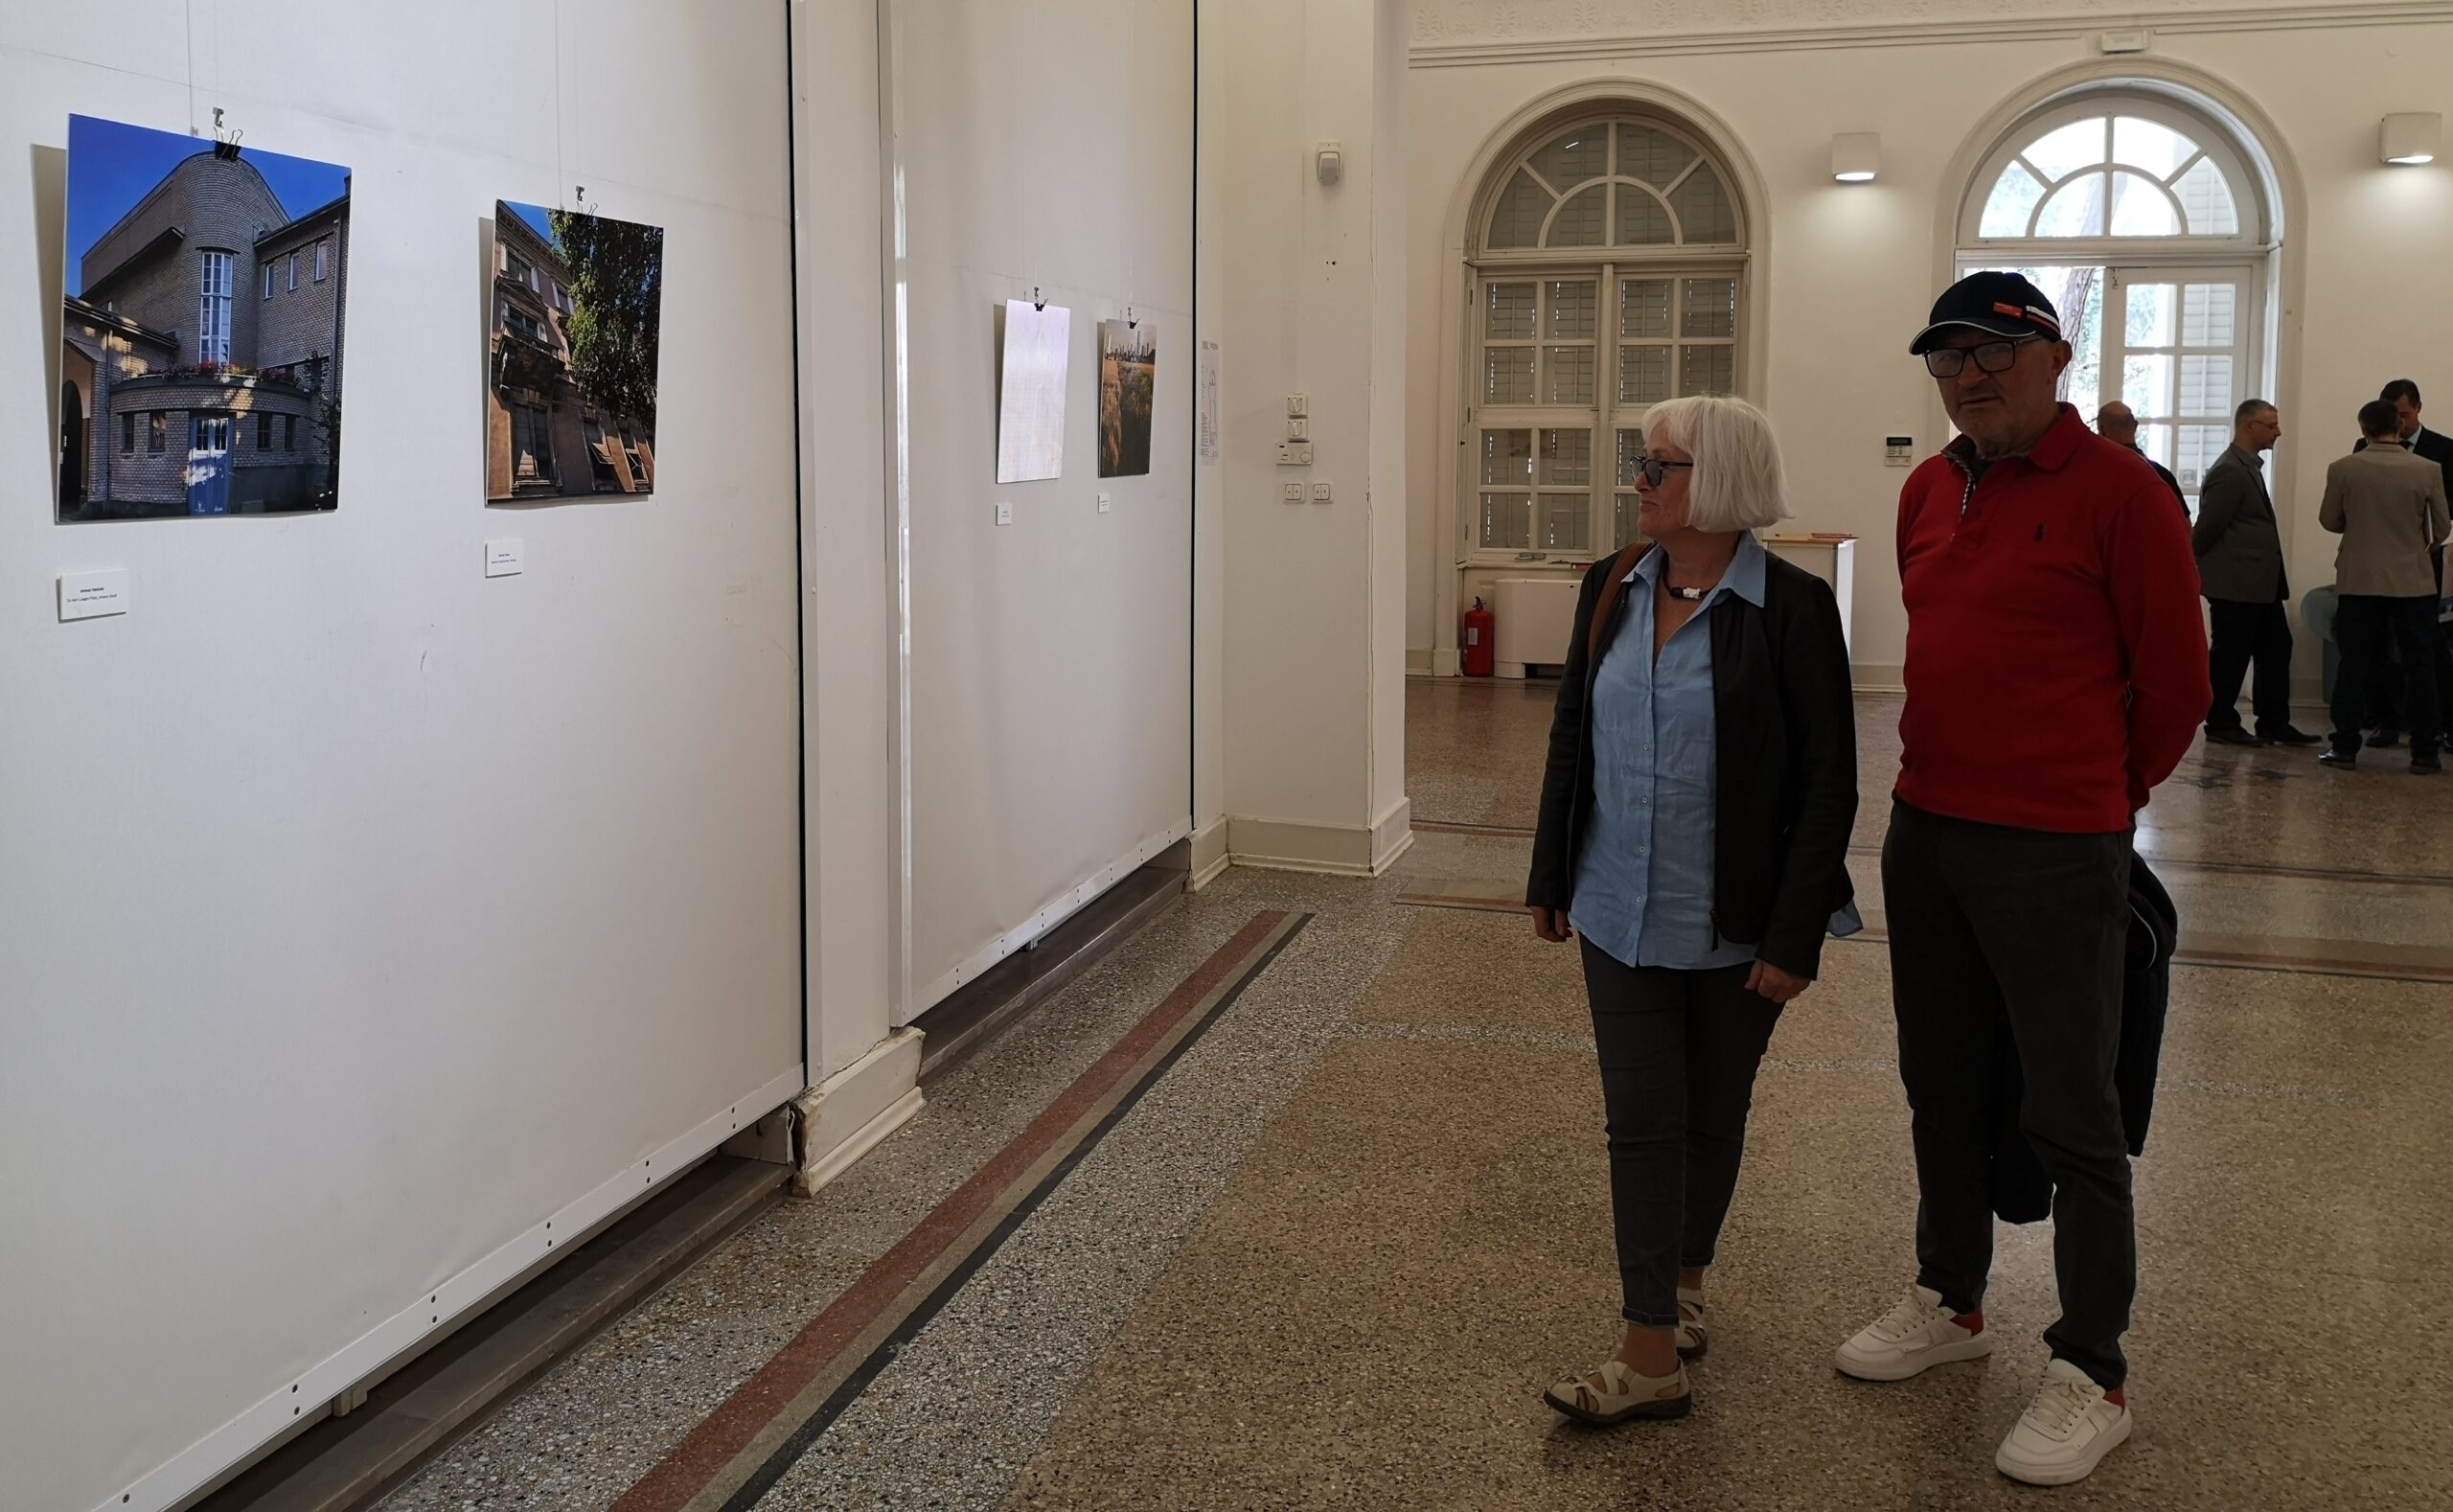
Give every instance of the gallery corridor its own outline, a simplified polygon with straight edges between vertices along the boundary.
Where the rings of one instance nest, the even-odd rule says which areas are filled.
[[[1895,1296],[1909,1269],[1913,1175],[1891,1043],[1876,872],[1897,704],[1861,700],[1865,803],[1855,864],[1869,933],[1827,951],[1825,978],[1783,1018],[1759,1084],[1748,1164],[1710,1285],[1717,1335],[1688,1420],[1598,1433],[1561,1423],[1537,1398],[1553,1374],[1601,1358],[1616,1315],[1593,1042],[1572,952],[1538,943],[1514,908],[1549,702],[1545,685],[1416,680],[1409,688],[1417,846],[1390,876],[1369,882],[1236,869],[1183,903],[930,1091],[927,1111],[813,1201],[779,1205],[450,1451],[385,1503],[390,1512],[510,1508],[2010,1507],[2031,1495],[1995,1474],[1991,1450],[2031,1390],[2053,1309],[2047,1227],[2004,1228],[1989,1312],[2004,1338],[1994,1359],[1883,1387],[1836,1377],[1831,1347]],[[2453,1453],[2453,1301],[2434,1247],[2453,1219],[2453,858],[2437,788],[2395,775],[2325,773],[2303,753],[2196,752],[2157,798],[2142,845],[2181,904],[2185,933],[2151,1142],[2137,1170],[2144,1284],[2130,1343],[2138,1434],[2064,1503],[2206,1509],[2443,1505],[2441,1467]]]

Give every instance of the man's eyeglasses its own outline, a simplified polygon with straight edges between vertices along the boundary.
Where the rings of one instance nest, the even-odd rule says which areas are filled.
[[[2038,338],[2028,338],[1990,342],[1971,348],[1937,348],[1924,353],[1923,359],[1930,374],[1937,379],[1960,376],[1971,356],[1982,372],[1996,374],[2009,370],[2017,360],[2019,348]]]
[[[1648,456],[1636,462],[1636,470],[1647,486],[1657,488],[1662,487],[1668,470],[1690,470],[1696,465],[1691,462],[1674,462]]]

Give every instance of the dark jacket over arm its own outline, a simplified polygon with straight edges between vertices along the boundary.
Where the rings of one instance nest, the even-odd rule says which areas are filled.
[[[1758,958],[1797,976],[1815,977],[1829,919],[1854,896],[1845,862],[1858,800],[1853,698],[1845,645],[1836,602],[1827,584],[1773,557],[1766,561],[1765,603],[1761,610],[1740,599],[1725,598],[1710,610],[1716,759],[1714,930],[1720,939],[1754,942]],[[1586,575],[1554,716],[1526,898],[1529,906],[1570,909],[1580,849],[1593,801],[1591,699],[1594,671],[1624,618],[1612,587],[1638,559],[1622,553],[1595,564]]]

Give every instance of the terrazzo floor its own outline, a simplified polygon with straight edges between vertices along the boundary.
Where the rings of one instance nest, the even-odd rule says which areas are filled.
[[[2032,1388],[2052,1307],[2048,1229],[2003,1227],[1989,1309],[2005,1340],[1992,1360],[1884,1388],[1836,1379],[1828,1350],[1905,1285],[1914,1190],[1880,943],[1834,943],[1822,982],[1784,1016],[1760,1082],[1747,1168],[1711,1283],[1718,1331],[1687,1421],[1606,1434],[1563,1427],[1535,1396],[1553,1373],[1598,1360],[1616,1317],[1596,1075],[1572,952],[1540,945],[1506,906],[1522,880],[1549,701],[1545,684],[1410,682],[1409,786],[1421,833],[1414,852],[1372,882],[1235,870],[1179,905],[930,1091],[927,1111],[816,1198],[773,1208],[437,1460],[384,1504],[394,1510],[607,1507],[1256,912],[1308,912],[1312,921],[872,1382],[758,1504],[769,1508],[1979,1507],[2037,1496],[1995,1476],[1990,1451]],[[2195,928],[2303,965],[2180,968],[2152,1141],[2137,1168],[2144,1281],[2131,1348],[2137,1436],[2059,1502],[2102,1507],[2453,1507],[2453,1283],[2442,1271],[2453,1209],[2453,788],[2387,770],[2324,773],[2305,753],[2216,749],[2160,792],[2142,836]],[[1897,704],[1861,704],[1865,803],[1853,866],[1872,910]],[[2309,950],[2375,974],[2305,967]]]

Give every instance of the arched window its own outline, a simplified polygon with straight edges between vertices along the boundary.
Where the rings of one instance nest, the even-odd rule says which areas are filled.
[[[1538,129],[1486,181],[1468,248],[1474,320],[1467,399],[1466,554],[1487,561],[1593,556],[1635,538],[1635,473],[1648,407],[1675,396],[1739,391],[1747,223],[1727,171],[1693,135],[1660,118],[1613,112]]]
[[[1960,271],[2006,267],[2025,272],[2055,302],[2077,355],[2063,381],[2063,396],[2091,420],[2102,403],[2122,400],[2139,415],[2141,448],[2175,471],[2192,504],[2205,470],[2228,446],[2235,405],[2269,385],[2265,304],[2278,238],[2254,144],[2211,107],[2158,91],[2102,87],[2062,99],[2031,113],[2006,134],[1971,185],[1960,214]]]

